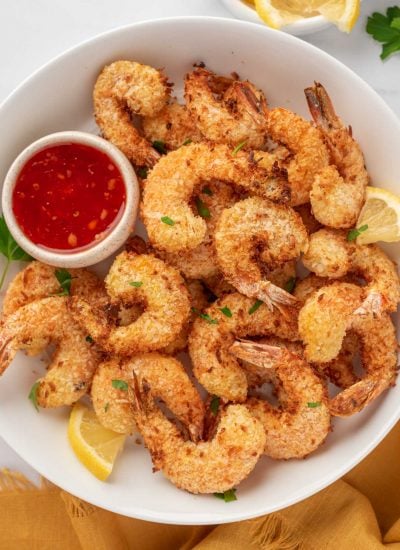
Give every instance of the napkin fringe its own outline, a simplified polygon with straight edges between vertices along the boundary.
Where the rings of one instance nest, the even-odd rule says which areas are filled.
[[[96,507],[88,503],[83,501],[76,497],[68,493],[61,491],[61,497],[65,504],[67,512],[71,518],[82,518],[87,517],[93,514],[97,509]]]
[[[41,478],[40,486],[38,486],[27,478],[26,476],[19,472],[11,470],[7,468],[2,468],[0,471],[0,492],[14,491],[19,492],[36,490],[37,491],[42,491],[54,488],[53,484],[44,478]]]
[[[276,513],[268,515],[262,522],[258,519],[252,521],[252,534],[250,538],[253,547],[268,550],[300,550],[304,547],[300,539],[296,537],[282,516]]]

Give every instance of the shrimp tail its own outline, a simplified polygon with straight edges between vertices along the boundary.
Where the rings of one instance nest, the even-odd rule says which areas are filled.
[[[265,368],[273,368],[279,358],[281,358],[284,350],[280,347],[267,344],[262,344],[249,340],[239,339],[234,342],[230,348],[230,350],[237,358],[257,366]]]
[[[287,291],[275,285],[269,281],[260,281],[253,283],[246,283],[241,281],[236,283],[236,286],[239,291],[247,296],[256,298],[266,304],[268,308],[272,311],[274,307],[281,308],[281,306],[294,307],[298,305],[298,299]]]
[[[304,91],[310,112],[316,124],[325,130],[329,130],[333,126],[337,126],[337,116],[330,98],[325,88],[319,83],[315,81],[314,86],[306,88]]]
[[[368,294],[368,295],[362,303],[353,313],[355,315],[365,315],[372,314],[373,316],[380,315],[383,310],[383,298],[381,293],[376,292],[372,292]]]
[[[249,115],[253,117],[256,124],[260,123],[255,115],[264,114],[266,117],[268,113],[267,102],[264,96],[258,98],[251,87],[250,87],[248,82],[238,81],[240,82],[234,82],[233,86],[235,89],[237,97],[244,107]]]
[[[14,339],[7,334],[3,330],[0,334],[0,375],[2,375],[12,361],[16,353],[16,349],[14,345],[13,346]]]
[[[330,412],[333,416],[344,417],[350,416],[362,410],[367,405],[382,393],[382,392],[393,384],[393,382],[388,382],[387,378],[382,379],[376,378],[367,378],[360,381],[348,388],[344,390],[331,400],[329,406]],[[393,381],[395,376],[393,372]]]

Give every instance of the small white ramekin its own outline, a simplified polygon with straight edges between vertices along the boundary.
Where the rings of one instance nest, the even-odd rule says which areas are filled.
[[[19,154],[12,164],[6,175],[2,190],[2,209],[6,223],[11,233],[21,248],[34,258],[52,266],[71,268],[85,267],[96,264],[113,254],[118,248],[122,246],[133,230],[137,215],[140,193],[137,178],[130,162],[120,150],[109,142],[95,135],[78,131],[63,131],[48,135],[32,143]],[[12,207],[12,198],[15,185],[20,172],[29,159],[40,151],[49,147],[73,143],[90,146],[108,155],[118,168],[121,173],[125,188],[126,198],[123,212],[112,227],[107,231],[103,239],[76,250],[55,250],[36,245],[24,234],[15,218]]]
[[[332,25],[329,21],[322,16],[321,15],[302,19],[286,26],[281,29],[283,31],[296,36],[301,36],[313,33],[325,29]],[[220,0],[225,6],[236,18],[260,24],[265,24],[259,17],[256,11],[250,6],[239,0]]]

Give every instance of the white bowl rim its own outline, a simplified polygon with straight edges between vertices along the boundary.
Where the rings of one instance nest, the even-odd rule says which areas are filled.
[[[178,16],[165,18],[150,19],[117,27],[108,31],[96,35],[79,43],[63,52],[44,64],[26,78],[12,91],[0,105],[0,113],[4,105],[26,85],[53,64],[57,64],[61,59],[84,47],[89,43],[94,44],[105,37],[142,26],[147,26],[151,27],[156,24],[175,23],[187,24],[200,21],[211,24],[216,23],[221,23],[235,27],[249,27],[255,32],[260,32],[269,34],[280,32],[280,40],[291,42],[301,42],[303,48],[307,51],[317,51],[320,56],[339,67],[344,74],[348,73],[354,79],[358,80],[360,84],[369,90],[398,127],[400,136],[400,121],[387,104],[371,86],[343,63],[317,47],[290,34],[277,31],[268,27],[246,21],[230,18],[206,16]],[[301,495],[295,494],[275,507],[270,508],[268,513],[272,513],[301,501],[324,489],[340,478],[362,461],[383,439],[393,427],[400,417],[400,406],[399,410],[388,419],[385,427],[378,435],[374,434],[374,438],[365,448],[353,455],[349,461],[334,470],[322,480],[309,485],[301,491]],[[165,511],[162,518],[152,510],[135,507],[132,517],[146,521],[161,522],[167,524],[177,524],[176,515],[173,511]],[[218,517],[218,524],[229,523],[258,517],[265,514],[265,511],[261,510],[250,513],[236,512],[233,508],[228,517]],[[197,513],[181,519],[179,525],[208,525],[213,523],[208,516],[204,517],[202,513]],[[126,515],[126,510],[114,502],[106,505],[91,497],[90,502],[99,507],[121,515]],[[67,492],[70,490],[64,483],[54,479],[39,468],[34,467],[40,474]],[[75,496],[84,500],[88,499],[83,487],[81,491],[74,491]]]
[[[135,172],[130,162],[122,152],[114,145],[101,137],[91,133],[75,130],[68,130],[53,133],[43,136],[31,143],[21,151],[13,161],[4,179],[1,194],[2,211],[8,227],[15,240],[28,254],[42,262],[59,267],[73,268],[90,266],[108,257],[120,247],[129,235],[136,219],[139,200],[139,186]],[[86,145],[106,154],[117,167],[121,174],[125,191],[125,203],[122,210],[106,232],[105,236],[97,242],[93,241],[83,248],[61,251],[41,247],[32,242],[24,233],[15,217],[12,207],[12,196],[19,173],[27,162],[37,153],[49,147],[71,143]]]

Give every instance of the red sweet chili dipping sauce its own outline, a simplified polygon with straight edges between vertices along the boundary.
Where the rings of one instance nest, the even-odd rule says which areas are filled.
[[[24,166],[18,176],[13,193],[12,207],[15,218],[25,235],[34,243],[48,248],[69,250],[86,246],[104,237],[110,227],[123,210],[125,203],[125,189],[122,176],[117,166],[105,153],[86,145],[71,143],[49,147],[35,154]]]

